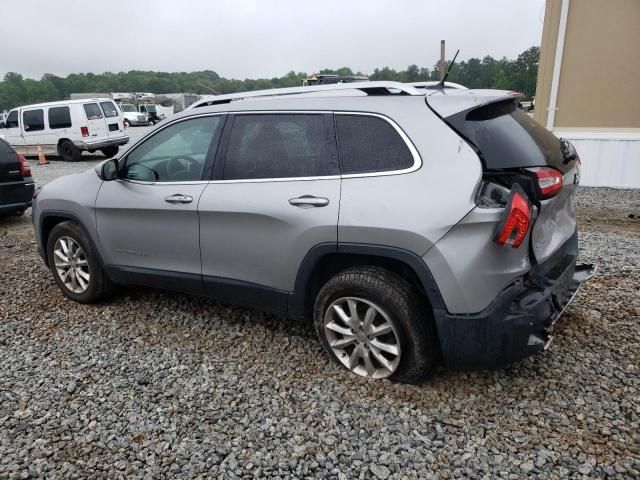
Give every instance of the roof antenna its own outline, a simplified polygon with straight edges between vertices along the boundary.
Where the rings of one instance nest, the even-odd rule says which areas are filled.
[[[458,49],[445,74],[441,81],[436,85],[433,87],[436,89],[444,89],[445,87],[445,82],[451,70],[451,69],[455,62],[460,50]]]

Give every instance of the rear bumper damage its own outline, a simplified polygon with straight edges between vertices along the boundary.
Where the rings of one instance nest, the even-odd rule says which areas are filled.
[[[548,348],[553,338],[550,332],[551,327],[559,319],[575,296],[580,286],[595,274],[596,268],[592,265],[576,265],[577,251],[577,232],[554,256],[503,290],[487,309],[477,314],[467,315],[456,315],[436,310],[435,316],[444,364],[449,367],[467,369],[492,368],[504,366]]]

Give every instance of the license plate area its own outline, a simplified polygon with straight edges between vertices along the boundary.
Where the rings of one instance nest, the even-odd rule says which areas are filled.
[[[110,124],[108,125],[109,131],[119,131],[120,129],[118,124],[116,123],[114,124]]]

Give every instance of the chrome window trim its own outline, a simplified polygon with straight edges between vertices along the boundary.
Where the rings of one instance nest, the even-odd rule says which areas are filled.
[[[176,119],[143,137],[126,153],[125,158],[144,141],[171,125],[194,118],[221,115],[270,114],[319,114],[352,115],[375,117],[383,119],[393,127],[403,140],[411,152],[414,162],[412,166],[404,169],[375,172],[319,176],[252,179],[206,180],[171,182],[153,182],[128,179],[117,179],[137,184],[146,185],[185,185],[208,184],[249,183],[283,182],[300,181],[328,180],[390,176],[405,174],[419,170],[423,163],[419,153],[412,141],[395,121],[383,114],[361,111],[302,110],[244,110],[240,111],[229,111],[194,114]]]

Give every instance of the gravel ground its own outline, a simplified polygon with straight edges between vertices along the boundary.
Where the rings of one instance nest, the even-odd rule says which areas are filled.
[[[412,386],[362,379],[343,371],[325,357],[310,325],[189,296],[128,287],[107,304],[87,306],[65,300],[35,251],[29,217],[0,220],[0,478],[191,478],[195,477],[354,478],[640,478],[640,299],[637,292],[640,279],[640,220],[627,216],[638,212],[640,192],[583,188],[579,194],[581,261],[599,263],[599,273],[580,293],[556,328],[556,340],[548,351],[498,371],[458,372],[440,369],[422,385]]]

